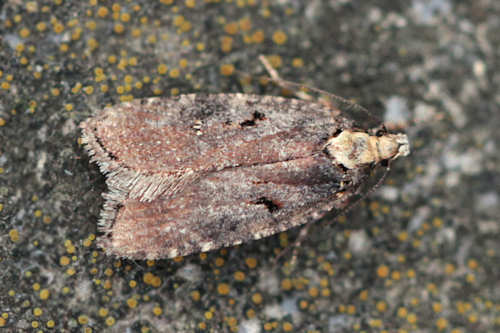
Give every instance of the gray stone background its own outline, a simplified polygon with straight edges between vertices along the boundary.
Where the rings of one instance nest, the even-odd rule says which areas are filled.
[[[238,332],[495,332],[500,330],[499,200],[500,8],[499,0],[325,1],[194,0],[176,1],[74,1],[64,0],[30,1],[11,0],[0,3],[0,331],[5,332],[168,332],[219,331]],[[173,260],[136,262],[107,257],[96,247],[97,221],[105,188],[104,179],[80,146],[78,123],[102,107],[132,98],[193,92],[240,92],[281,95],[281,90],[262,81],[265,71],[256,58],[260,53],[268,56],[284,78],[320,88],[356,100],[392,126],[404,126],[412,144],[412,155],[393,164],[385,184],[339,220],[315,223],[298,252],[297,261],[292,264],[290,254],[274,266],[275,255],[297,237],[298,229],[233,248]]]

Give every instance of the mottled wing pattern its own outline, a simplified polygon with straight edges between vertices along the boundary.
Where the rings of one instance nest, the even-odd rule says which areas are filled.
[[[357,186],[345,173],[325,156],[318,154],[313,156],[277,163],[227,169],[211,173],[186,186],[179,195],[168,197],[161,196],[151,202],[141,202],[135,199],[126,199],[119,208],[114,222],[101,240],[101,245],[110,253],[131,258],[142,259],[168,258],[235,245],[281,232],[297,225],[308,222],[308,217],[315,219],[333,208],[340,208]]]
[[[108,108],[82,124],[83,140],[90,155],[107,177],[106,181],[109,189],[101,216],[100,225],[106,236],[101,243],[113,254],[135,258],[157,258],[184,255],[201,250],[207,250],[258,238],[287,229],[298,222],[287,222],[285,218],[307,211],[307,207],[325,202],[338,190],[341,182],[348,183],[324,155],[324,143],[336,132],[353,126],[349,120],[334,114],[334,110],[320,104],[278,97],[238,94],[196,95],[192,94],[171,98],[153,98],[133,101]],[[299,163],[311,163],[316,159],[322,159],[324,170],[310,171],[306,177],[299,167]],[[279,184],[284,179],[288,179],[288,183]]]

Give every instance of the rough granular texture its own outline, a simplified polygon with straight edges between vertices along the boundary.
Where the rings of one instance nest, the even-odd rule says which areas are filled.
[[[99,243],[109,254],[136,259],[168,258],[235,245],[254,239],[262,238],[319,218],[331,210],[345,207],[369,174],[382,161],[409,154],[407,137],[402,134],[374,134],[375,130],[362,131],[354,128],[353,122],[336,110],[321,104],[279,97],[238,94],[198,95],[192,94],[171,98],[153,98],[133,101],[108,108],[82,124],[84,142],[92,158],[106,175],[109,189],[101,216],[100,226],[104,234]]]

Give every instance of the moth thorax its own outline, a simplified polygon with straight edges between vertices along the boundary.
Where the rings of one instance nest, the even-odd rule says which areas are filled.
[[[341,164],[345,167],[351,169],[373,163],[378,163],[383,160],[394,159],[400,156],[407,156],[410,152],[408,139],[405,134],[386,134],[382,136],[372,136],[364,132],[354,132],[346,130],[335,137],[330,138],[326,144],[326,148],[329,155],[333,158],[335,162]]]

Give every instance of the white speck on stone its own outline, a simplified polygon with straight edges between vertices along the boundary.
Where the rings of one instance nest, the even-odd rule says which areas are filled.
[[[414,115],[414,119],[416,123],[426,123],[432,121],[436,113],[436,108],[432,106],[425,103],[420,103],[420,102],[415,106]]]
[[[383,199],[393,202],[397,200],[399,196],[399,190],[396,188],[397,187],[385,185],[387,186],[382,186],[378,191]]]
[[[362,231],[357,231],[350,234],[348,246],[351,252],[356,255],[364,254],[370,250],[371,246],[371,241],[364,230],[360,230]]]
[[[410,117],[410,114],[408,108],[406,99],[399,96],[391,96],[385,103],[386,111],[384,117],[384,121],[387,123],[394,123],[399,125],[403,125],[407,124]]]
[[[482,171],[483,160],[481,152],[477,150],[467,150],[469,151],[459,153],[454,151],[445,152],[443,156],[443,161],[447,169],[456,171],[456,169],[467,175],[476,175]]]
[[[423,223],[430,215],[430,208],[427,206],[422,206],[417,209],[416,212],[411,219],[408,226],[408,230],[409,232],[413,232],[417,230],[421,227]]]
[[[476,60],[473,65],[473,71],[476,77],[480,77],[478,78],[484,77],[484,75],[486,71],[486,66],[484,62],[479,60]]]
[[[499,204],[499,197],[497,192],[493,191],[491,191],[477,196],[476,201],[476,206],[477,210],[479,213],[487,211],[493,209],[497,208]]]
[[[251,319],[249,320],[244,320],[240,323],[238,331],[240,333],[260,333],[261,331],[261,323],[256,319]]]
[[[463,172],[468,175],[474,175],[479,174],[482,170],[482,155],[480,151],[476,150],[470,150],[461,156],[461,167]]]
[[[424,24],[432,24],[442,16],[447,16],[450,12],[452,7],[449,0],[413,0],[412,3],[412,15],[417,23]]]
[[[201,281],[201,277],[202,275],[200,267],[196,265],[190,264],[186,264],[176,272],[176,275],[188,281],[193,282]]]
[[[352,326],[351,321],[349,316],[345,315],[337,315],[329,318],[328,323],[328,332],[334,333],[337,332],[346,332],[344,331]]]
[[[278,278],[276,274],[275,274],[271,271],[263,271],[260,275],[257,285],[259,289],[268,293],[271,295],[277,295],[281,292],[280,287],[280,283]]]
[[[442,96],[442,100],[445,110],[449,112],[451,116],[451,118],[455,126],[459,128],[463,128],[466,124],[467,122],[467,118],[464,111],[462,106],[454,100],[448,96],[446,95],[447,96]]]

